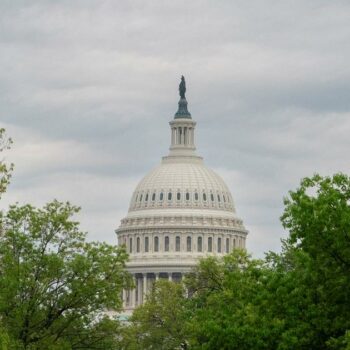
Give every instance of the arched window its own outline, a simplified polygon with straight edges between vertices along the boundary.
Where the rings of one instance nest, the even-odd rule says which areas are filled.
[[[206,201],[207,199],[206,193],[203,193],[203,201]]]
[[[220,195],[218,193],[217,197],[219,203],[220,201]]]
[[[152,201],[155,201],[156,193],[153,193],[152,196]]]
[[[212,252],[212,237],[208,237],[208,252]]]
[[[190,200],[190,195],[188,191],[186,194],[186,200]]]
[[[202,237],[198,237],[197,240],[197,250],[198,252],[202,252]]]
[[[198,201],[198,193],[196,191],[195,196],[195,200]]]
[[[168,194],[168,200],[170,201],[172,198],[172,194],[170,191]]]
[[[229,253],[230,249],[230,245],[229,238],[226,238],[226,253]]]
[[[164,243],[164,250],[165,252],[169,252],[169,237],[167,236],[165,236]]]
[[[188,252],[192,251],[192,241],[190,236],[188,236],[187,239],[187,252]]]
[[[222,249],[221,248],[221,240],[220,236],[217,240],[217,252],[220,253],[221,253]]]
[[[163,192],[161,192],[160,195],[160,201],[164,200],[163,199]]]
[[[181,198],[181,194],[179,191],[177,194],[177,200],[180,200]]]
[[[180,247],[181,241],[180,236],[176,236],[176,242],[175,246],[176,246],[175,248],[176,252],[180,252]]]
[[[129,238],[129,253],[132,253],[132,238]]]
[[[211,198],[212,203],[214,200],[214,195],[212,193],[211,196],[210,195]]]
[[[136,247],[137,251],[138,254],[140,251],[140,237],[137,237]]]
[[[154,252],[159,252],[159,239],[156,235],[156,237],[154,237]]]
[[[230,200],[230,197],[227,193],[227,201],[229,204]]]
[[[144,248],[145,252],[149,252],[149,237],[145,237],[144,246]]]
[[[148,192],[145,197],[145,201],[147,202],[149,197]]]
[[[233,242],[233,248],[236,248],[236,240],[234,237]]]
[[[226,202],[226,198],[224,194],[223,195],[223,201]]]
[[[141,202],[143,197],[143,195],[141,193],[139,201]]]
[[[135,200],[136,203],[138,199],[138,195],[137,193]]]

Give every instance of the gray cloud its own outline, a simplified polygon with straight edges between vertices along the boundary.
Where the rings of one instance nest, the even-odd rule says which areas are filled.
[[[279,250],[279,239],[285,235],[278,219],[283,210],[282,199],[289,190],[295,188],[301,178],[317,172],[331,174],[338,171],[350,172],[348,160],[350,122],[350,48],[348,44],[350,4],[346,1],[249,1],[148,1],[60,1],[40,0],[35,2],[6,0],[0,2],[0,120],[15,140],[14,148],[6,156],[16,164],[13,182],[2,202],[2,207],[14,201],[29,202],[41,205],[53,198],[75,202],[83,208],[80,218],[91,239],[115,240],[114,230],[126,213],[133,188],[146,172],[159,163],[161,155],[166,155],[170,136],[168,124],[177,108],[177,85],[181,73],[187,77],[189,108],[197,123],[197,146],[206,163],[224,177],[232,191],[238,212],[250,231],[248,247],[257,256],[268,250]]]

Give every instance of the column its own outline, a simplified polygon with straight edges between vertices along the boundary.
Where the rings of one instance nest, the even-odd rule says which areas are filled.
[[[127,307],[126,306],[126,291],[124,288],[122,292],[122,296],[123,308]]]
[[[144,302],[146,300],[147,288],[147,273],[143,274],[143,296],[142,301]]]
[[[142,278],[138,278],[137,281],[137,287],[138,293],[137,297],[138,295],[137,305],[141,305],[142,303],[142,299],[143,295],[142,290]]]

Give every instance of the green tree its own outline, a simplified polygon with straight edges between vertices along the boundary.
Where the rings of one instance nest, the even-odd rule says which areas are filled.
[[[86,242],[84,233],[80,232],[78,223],[71,218],[80,210],[70,204],[55,201],[48,204],[42,209],[37,209],[29,205],[21,206],[15,205],[1,215],[0,228],[0,318],[5,329],[3,338],[16,342],[15,349],[112,349],[116,347],[118,323],[102,316],[105,310],[121,310],[121,294],[123,287],[130,287],[131,280],[124,268],[128,256],[123,248],[109,245],[104,243]]]
[[[296,262],[297,269],[306,277],[304,289],[304,294],[309,296],[310,301],[303,311],[303,316],[313,328],[315,343],[318,349],[328,348],[343,349],[349,344],[350,316],[350,182],[349,175],[337,174],[332,177],[322,177],[318,175],[303,179],[299,188],[295,191],[291,191],[285,201],[285,211],[282,217],[283,226],[291,232],[288,241],[290,251],[296,252],[298,258]]]
[[[279,336],[283,328],[283,321],[276,315],[270,313],[270,304],[273,299],[272,287],[270,283],[275,272],[262,260],[251,259],[249,255],[243,250],[237,250],[223,258],[209,258],[202,260],[194,270],[187,278],[185,282],[192,294],[189,304],[191,314],[189,327],[192,335],[190,339],[191,349],[272,349],[277,348]]]
[[[5,192],[10,180],[12,171],[13,169],[13,164],[10,164],[6,163],[2,158],[0,161],[0,196],[1,198],[1,194]],[[7,137],[6,138],[5,130],[4,128],[0,128],[0,153],[1,153],[5,150],[9,149],[12,143],[12,139]]]
[[[130,324],[124,329],[123,343],[122,348],[127,350],[150,349],[168,350],[179,349],[187,349],[187,339],[188,337],[186,327],[187,318],[185,305],[186,301],[184,288],[182,284],[159,279],[154,285],[145,303],[137,308],[135,310],[130,320]]]

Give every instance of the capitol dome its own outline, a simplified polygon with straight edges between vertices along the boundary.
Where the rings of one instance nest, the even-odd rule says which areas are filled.
[[[236,248],[245,248],[245,243],[247,232],[241,219],[237,217],[232,196],[229,189],[221,177],[205,165],[202,158],[196,154],[196,150],[194,142],[194,132],[196,124],[188,111],[184,90],[184,78],[180,85],[180,98],[178,110],[170,124],[171,130],[171,143],[169,155],[164,157],[159,165],[148,173],[138,184],[132,196],[127,216],[122,220],[117,232],[119,244],[124,244],[131,257],[127,265],[128,271],[134,276],[136,288],[123,293],[123,300],[125,311],[132,311],[134,307],[142,303],[153,282],[159,278],[167,278],[171,280],[178,280],[195,266],[199,258],[211,255],[224,255]]]

